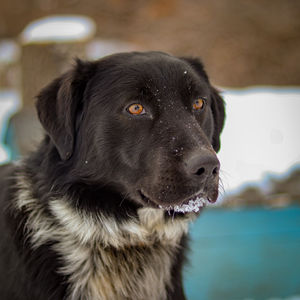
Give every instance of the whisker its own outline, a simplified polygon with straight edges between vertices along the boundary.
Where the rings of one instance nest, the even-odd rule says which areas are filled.
[[[119,205],[120,208],[122,204],[125,200],[129,194],[130,193],[126,193],[123,197]]]
[[[219,182],[219,193],[222,195],[220,196],[224,196],[225,192],[224,184],[222,179],[220,177]]]
[[[172,222],[174,222],[174,218],[175,212],[173,209]]]

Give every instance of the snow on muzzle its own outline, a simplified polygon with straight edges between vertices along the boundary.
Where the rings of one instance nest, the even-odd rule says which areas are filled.
[[[166,210],[170,212],[171,210],[175,212],[187,213],[190,212],[199,212],[199,210],[207,205],[209,201],[207,199],[200,196],[198,196],[194,199],[189,200],[187,203],[185,203],[180,205],[176,205],[172,206],[172,205],[167,206],[163,206],[159,205],[159,208]]]

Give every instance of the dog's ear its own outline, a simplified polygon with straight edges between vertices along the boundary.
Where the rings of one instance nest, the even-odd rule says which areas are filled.
[[[43,89],[37,97],[36,106],[40,122],[54,144],[62,160],[67,160],[72,156],[75,140],[75,127],[76,115],[82,106],[83,96],[87,83],[95,72],[96,63],[84,62],[78,59],[77,58],[76,64],[72,69],[55,80]]]
[[[225,106],[224,101],[220,95],[217,89],[210,84],[208,76],[201,61],[198,58],[182,57],[183,60],[189,63],[196,72],[209,84],[212,102],[211,107],[214,120],[214,129],[212,145],[215,151],[218,152],[220,148],[220,135],[222,131],[224,123],[225,115]]]
[[[209,82],[208,76],[200,59],[199,58],[189,57],[179,57],[186,62],[190,65],[191,65],[194,70],[204,79],[208,82]]]
[[[212,86],[211,87],[211,98],[212,102],[211,107],[214,120],[214,131],[212,145],[215,151],[218,152],[220,149],[220,135],[222,131],[224,125],[225,115],[225,106],[224,102],[217,89]]]

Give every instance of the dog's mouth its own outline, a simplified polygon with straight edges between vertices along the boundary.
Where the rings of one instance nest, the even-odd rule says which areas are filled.
[[[139,190],[139,193],[143,201],[155,208],[162,209],[169,212],[184,213],[198,213],[210,202],[211,202],[209,198],[204,196],[203,193],[194,194],[194,195],[184,200],[183,200],[181,204],[169,205],[165,206],[165,205],[158,204],[150,199],[150,198],[146,196],[142,190]]]

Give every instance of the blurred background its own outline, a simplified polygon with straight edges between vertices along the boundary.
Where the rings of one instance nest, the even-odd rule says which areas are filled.
[[[34,98],[42,87],[67,69],[76,57],[84,59],[97,59],[115,52],[128,51],[161,50],[175,55],[200,57],[204,63],[212,83],[221,90],[226,103],[227,117],[222,137],[222,146],[219,156],[222,165],[220,197],[216,205],[206,209],[195,223],[191,225],[191,244],[190,263],[185,270],[185,289],[189,300],[259,300],[300,299],[300,92],[300,0],[255,0],[249,1],[227,0],[147,0],[88,0],[84,1],[72,0],[5,0],[0,2],[0,163],[18,159],[32,150],[41,138],[41,129],[35,115]]]

